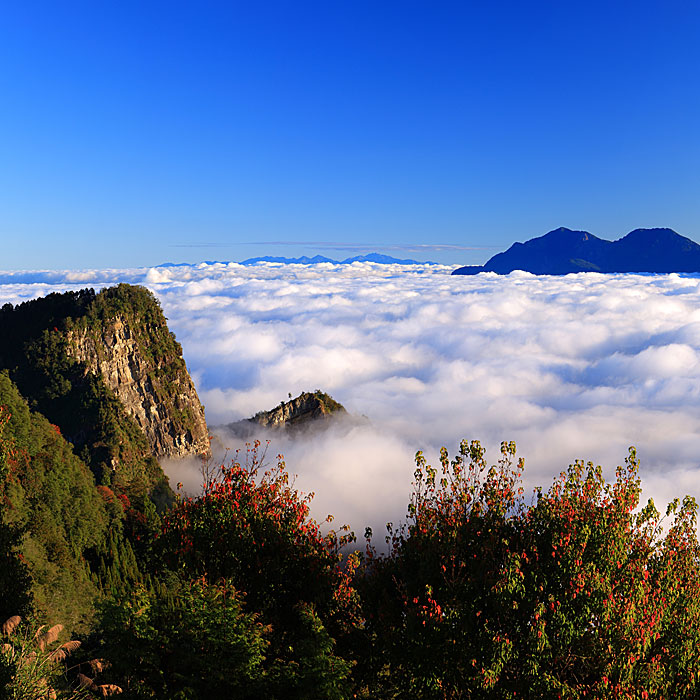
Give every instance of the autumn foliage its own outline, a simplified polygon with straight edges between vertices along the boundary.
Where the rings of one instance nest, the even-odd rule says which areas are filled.
[[[272,468],[261,468],[260,444],[249,445],[243,464],[236,458],[228,465],[222,465],[218,474],[207,483],[202,497],[184,499],[165,518],[159,548],[169,569],[186,571],[191,575],[203,575],[212,580],[227,578],[247,594],[249,605],[259,610],[269,610],[281,618],[300,601],[311,604],[324,619],[340,627],[348,623],[354,599],[349,579],[340,564],[340,549],[354,538],[344,529],[340,536],[333,529],[322,535],[320,524],[310,517],[309,505],[314,494],[302,495],[289,484],[289,476],[280,455]]]
[[[520,482],[523,463],[515,461],[515,444],[503,443],[500,463],[488,469],[479,442],[464,443],[454,461],[442,450],[440,468],[432,468],[419,452],[407,526],[389,534],[390,553],[378,556],[369,542],[362,592],[367,620],[366,631],[371,650],[362,666],[363,686],[368,697],[437,698],[696,698],[700,650],[700,582],[695,503],[691,498],[670,505],[666,530],[652,502],[639,511],[638,463],[633,449],[611,484],[604,479],[600,468],[577,461],[546,492],[538,489],[531,503],[525,503]]]
[[[247,614],[252,614],[264,643],[256,647],[258,675],[256,682],[248,686],[251,697],[288,698],[343,698],[348,696],[351,662],[338,652],[338,646],[360,626],[359,601],[352,582],[357,556],[342,561],[341,548],[353,539],[352,533],[322,532],[320,524],[310,517],[309,505],[312,495],[303,496],[291,485],[281,456],[271,468],[266,468],[259,442],[249,446],[242,462],[237,459],[209,474],[201,497],[181,499],[163,520],[163,527],[155,546],[159,562],[183,581],[195,579],[208,583],[202,585],[223,585],[241,602]]]

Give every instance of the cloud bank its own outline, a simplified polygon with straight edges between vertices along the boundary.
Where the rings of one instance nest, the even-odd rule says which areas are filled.
[[[495,462],[501,440],[515,440],[526,461],[526,483],[546,486],[567,464],[579,457],[604,465],[610,475],[633,443],[638,448],[645,491],[660,502],[700,490],[700,279],[688,276],[599,275],[590,273],[560,277],[538,277],[518,272],[505,276],[450,277],[450,268],[439,266],[396,266],[358,263],[350,265],[213,264],[165,268],[47,273],[0,273],[0,303],[15,302],[55,291],[127,281],[146,285],[157,295],[182,348],[212,426],[246,418],[304,390],[326,390],[352,413],[367,415],[371,423],[332,430],[295,443],[276,437],[270,453],[283,452],[301,490],[316,492],[315,514],[322,519],[329,512],[361,533],[366,524],[381,529],[387,520],[397,521],[405,512],[416,449],[424,450],[433,461],[441,444],[454,453],[461,438],[480,439]]]

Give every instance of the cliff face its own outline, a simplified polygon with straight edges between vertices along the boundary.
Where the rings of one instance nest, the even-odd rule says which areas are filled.
[[[304,433],[308,430],[329,427],[331,423],[331,419],[337,416],[348,416],[346,409],[326,393],[319,390],[313,393],[304,392],[297,397],[286,402],[282,402],[274,408],[268,411],[261,411],[251,418],[231,423],[224,427],[235,437],[248,440],[258,436],[261,427],[270,430],[280,430],[289,431],[287,435],[294,436]]]
[[[208,433],[203,409],[183,360],[179,344],[172,340],[171,352],[155,355],[142,350],[158,343],[166,328],[164,319],[162,325],[151,323],[140,325],[122,315],[110,319],[103,321],[98,328],[84,328],[67,333],[68,355],[84,365],[88,371],[99,375],[122,403],[127,414],[133,418],[144,433],[155,456],[180,457],[205,453],[209,448]]]
[[[208,432],[202,407],[183,360],[181,347],[169,331],[159,303],[146,288],[122,284],[96,294],[92,289],[57,294],[0,309],[0,368],[5,368],[32,409],[45,415],[71,442],[76,453],[90,466],[98,482],[140,499],[147,493],[154,502],[164,502],[173,496],[156,457],[179,457],[209,452]]]

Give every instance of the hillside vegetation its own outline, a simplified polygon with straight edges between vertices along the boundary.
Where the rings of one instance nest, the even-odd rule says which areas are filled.
[[[698,690],[696,670],[700,661],[700,566],[695,503],[689,498],[670,504],[665,521],[651,503],[639,510],[638,462],[633,451],[610,483],[593,464],[573,463],[548,490],[539,490],[531,502],[523,498],[514,444],[504,444],[500,461],[489,468],[480,444],[463,442],[461,453],[451,461],[445,451],[436,469],[418,454],[414,488],[405,524],[388,532],[389,551],[377,552],[370,531],[364,551],[354,550],[352,533],[323,529],[309,517],[309,498],[291,488],[283,462],[265,468],[259,446],[212,473],[201,497],[176,500],[157,527],[141,530],[142,557],[112,556],[111,567],[116,572],[116,558],[140,562],[129,577],[123,566],[108,588],[99,583],[103,601],[85,639],[85,652],[110,661],[103,682],[121,687],[126,698],[491,698],[610,697],[633,698],[693,698]],[[17,557],[28,545],[18,541],[3,553],[18,573],[37,565]],[[1,604],[22,605],[22,575],[16,575]],[[97,524],[105,512],[93,501]],[[89,547],[91,531],[77,533]],[[31,532],[31,537],[44,543],[46,534]]]
[[[193,419],[176,410],[183,398],[166,396],[166,386],[176,387],[200,411],[199,399],[185,395],[189,380],[181,352],[154,297],[143,288],[120,285],[97,294],[92,289],[51,295],[15,306],[5,305],[0,311],[0,368],[0,424],[4,451],[0,489],[3,529],[0,536],[9,565],[0,611],[6,617],[31,609],[44,620],[63,623],[67,632],[86,632],[93,628],[97,602],[123,586],[144,580],[148,536],[160,527],[159,513],[175,500],[148,435],[104,377],[119,362],[144,368],[143,392],[158,410],[164,432],[191,435],[197,427]],[[103,336],[117,328],[135,341],[118,357],[113,348],[111,360],[93,368],[75,358],[83,346],[104,358],[111,352]],[[22,555],[18,571],[11,567],[13,546]],[[28,588],[15,592],[14,581],[31,582]],[[134,371],[135,386],[142,378]]]
[[[91,468],[98,482],[138,500],[149,495],[161,505],[173,497],[156,458],[160,454],[195,454],[206,451],[208,445],[202,409],[186,370],[180,347],[170,332],[158,302],[145,288],[121,284],[96,294],[92,289],[50,295],[18,305],[5,305],[0,311],[0,326],[5,331],[0,339],[0,368],[5,368],[30,406],[58,426],[80,456]],[[142,414],[155,415],[154,425],[140,418]],[[131,395],[124,395],[124,389],[132,388]]]

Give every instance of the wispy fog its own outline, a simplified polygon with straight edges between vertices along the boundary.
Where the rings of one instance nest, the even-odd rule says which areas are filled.
[[[630,444],[638,446],[645,490],[659,502],[700,490],[700,279],[675,275],[653,276],[581,274],[555,278],[516,273],[506,276],[449,277],[450,268],[437,266],[331,265],[262,265],[248,267],[232,264],[125,270],[54,273],[0,273],[0,302],[16,302],[55,291],[127,281],[146,285],[157,295],[178,338],[212,427],[239,420],[306,390],[321,389],[370,422],[341,425],[294,442],[274,434],[270,454],[283,453],[300,489],[315,492],[315,514],[322,519],[329,512],[361,533],[367,523],[376,528],[403,516],[413,471],[413,454],[421,448],[433,459],[440,444],[454,452],[461,438],[480,438],[495,461],[501,439],[514,439],[526,461],[526,482],[545,485],[577,456],[612,468],[623,460]],[[173,477],[195,488],[197,477],[185,474],[182,465]],[[236,438],[222,433],[222,441],[235,450]]]

